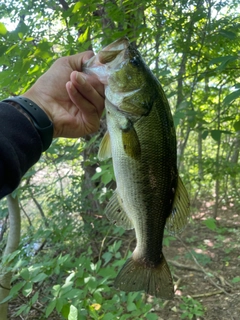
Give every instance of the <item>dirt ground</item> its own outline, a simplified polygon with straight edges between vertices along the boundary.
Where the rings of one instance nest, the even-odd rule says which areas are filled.
[[[213,231],[208,228],[204,223],[205,220],[212,216],[212,210],[211,203],[207,203],[202,209],[197,210],[193,220],[189,224],[182,234],[180,240],[172,241],[169,247],[165,247],[165,256],[169,263],[174,274],[174,279],[177,285],[175,299],[165,304],[164,312],[159,311],[160,319],[169,320],[180,319],[183,312],[180,307],[183,303],[181,296],[188,297],[188,296],[201,303],[204,309],[204,316],[193,316],[192,319],[221,320],[236,320],[240,319],[240,212],[236,210],[233,206],[226,207],[222,207],[219,211],[217,219],[217,229]]]

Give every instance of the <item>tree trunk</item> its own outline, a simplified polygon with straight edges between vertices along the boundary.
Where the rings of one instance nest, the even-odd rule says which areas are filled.
[[[219,161],[220,149],[221,141],[219,138],[218,144],[216,158],[216,174],[215,191],[215,200],[213,216],[216,220],[218,212],[219,199],[220,187],[219,170]]]
[[[12,195],[8,195],[7,199],[8,203],[9,215],[9,221],[10,225],[6,248],[2,256],[5,257],[17,250],[20,240],[21,220],[20,215],[20,211],[17,197],[14,199]],[[2,269],[0,271],[0,303],[9,295],[10,289],[11,284],[12,272],[6,271],[7,264],[6,267],[2,265]],[[0,310],[1,320],[7,320],[8,301],[0,305]]]
[[[221,144],[221,135],[217,142],[216,164],[216,172],[215,191],[215,202],[214,207],[213,216],[215,219],[217,218],[219,201],[220,195],[219,197],[220,189],[220,180],[219,175],[220,165],[219,161]],[[217,130],[220,130],[220,126],[221,124],[220,120],[221,114],[221,103],[220,98],[222,90],[222,85],[219,90],[218,106],[217,115]]]

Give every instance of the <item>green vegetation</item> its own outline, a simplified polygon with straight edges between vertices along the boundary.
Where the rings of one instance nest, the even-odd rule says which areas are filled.
[[[196,300],[190,297],[184,297],[182,298],[183,302],[181,303],[180,304],[180,309],[184,311],[183,312],[181,315],[181,319],[194,319],[195,316],[202,316],[204,315],[204,311],[202,305]]]
[[[28,171],[16,192],[21,202],[22,226],[20,249],[2,262],[1,269],[5,266],[14,273],[11,290],[8,299],[13,320],[20,315],[25,319],[110,319],[178,319],[214,319],[211,304],[218,309],[218,319],[229,319],[228,309],[233,317],[239,315],[239,297],[233,295],[240,289],[239,269],[240,175],[239,151],[240,147],[240,116],[239,112],[240,84],[240,63],[239,58],[240,36],[239,1],[231,0],[213,2],[197,0],[173,2],[169,1],[97,1],[93,0],[25,1],[6,0],[0,7],[0,100],[16,93],[21,95],[59,57],[91,49],[96,51],[120,37],[126,35],[135,43],[146,61],[160,81],[169,99],[177,131],[179,170],[191,198],[192,208],[192,219],[182,237],[187,248],[167,234],[164,243],[167,260],[197,268],[193,256],[207,273],[191,271],[170,264],[176,282],[181,281],[177,289],[175,300],[167,305],[162,301],[137,293],[126,293],[113,289],[113,280],[135,244],[134,232],[112,226],[103,215],[103,210],[115,187],[115,182],[111,161],[100,162],[97,158],[98,147],[105,130],[104,119],[98,134],[81,139],[56,139],[36,165]],[[2,253],[6,244],[8,232],[8,213],[5,199],[0,202],[0,249]],[[208,292],[211,298],[200,296]],[[217,289],[209,280],[215,282]]]

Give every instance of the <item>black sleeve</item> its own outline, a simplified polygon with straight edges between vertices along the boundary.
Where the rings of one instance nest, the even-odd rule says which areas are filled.
[[[0,199],[14,190],[18,185],[22,177],[32,165],[34,165],[40,158],[42,151],[42,143],[39,135],[29,120],[20,112],[8,103],[0,102]]]

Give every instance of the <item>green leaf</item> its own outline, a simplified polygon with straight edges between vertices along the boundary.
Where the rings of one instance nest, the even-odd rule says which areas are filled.
[[[113,314],[108,312],[109,313],[107,313],[103,316],[102,320],[112,320],[113,318]]]
[[[212,138],[216,141],[220,141],[222,133],[223,134],[232,134],[232,132],[231,131],[223,130],[212,130],[210,131]]]
[[[91,276],[84,278],[84,283],[87,284],[88,289],[91,290],[96,289],[98,285],[97,280],[95,277]]]
[[[217,68],[218,70],[222,70],[226,67],[229,62],[232,62],[238,59],[238,56],[224,56],[226,57],[221,57],[215,58],[211,60],[210,59],[209,65],[220,64]]]
[[[18,47],[18,43],[15,44],[9,48],[6,52],[7,55],[13,50],[17,47]]]
[[[208,218],[208,219],[203,221],[204,224],[211,230],[215,231],[217,229],[216,222],[214,218]]]
[[[79,296],[81,293],[82,292],[78,289],[71,289],[71,290],[67,292],[63,292],[65,293],[61,295],[63,297],[67,299],[72,299],[76,297],[80,297]]]
[[[22,291],[24,296],[26,297],[30,295],[32,291],[32,289],[33,283],[31,282],[27,282],[23,288],[23,289]]]
[[[84,5],[81,1],[78,1],[73,7],[72,12],[74,13],[78,12],[80,8]]]
[[[71,282],[72,283],[71,281],[75,276],[76,275],[75,272],[71,272],[69,276],[66,278],[65,282],[66,284]]]
[[[87,41],[88,38],[89,28],[87,27],[84,33],[83,33],[79,36],[78,41],[81,45],[82,44]]]
[[[67,319],[69,314],[70,308],[69,302],[68,304],[65,304],[62,308],[61,313],[64,318]]]
[[[158,315],[155,313],[148,313],[146,317],[147,320],[157,320],[158,319]]]
[[[204,130],[206,131],[203,131],[202,135],[202,139],[204,139],[204,141],[207,137],[209,132],[207,131],[209,130]]]
[[[70,311],[68,316],[68,320],[77,320],[78,318],[78,312],[77,308],[73,305],[70,306]]]
[[[108,172],[105,172],[103,175],[102,173],[101,180],[105,186],[106,185],[112,180],[112,174]]]
[[[13,259],[14,261],[14,258],[20,254],[20,250],[17,250],[12,253],[8,255],[3,257],[2,260],[2,264],[4,265],[10,263]]]
[[[54,309],[56,305],[56,299],[55,299],[51,301],[48,305],[45,313],[46,317],[47,317],[51,314]]]
[[[60,297],[56,299],[56,307],[55,305],[57,312],[58,312],[60,313],[64,304],[66,303],[66,299],[64,297]]]
[[[33,41],[35,39],[32,37],[26,37],[24,40],[27,42]]]
[[[216,141],[220,141],[221,137],[222,131],[218,130],[211,130],[211,134],[212,138]]]
[[[0,57],[3,55],[8,48],[7,46],[1,45],[0,48]]]
[[[96,302],[100,304],[102,304],[103,299],[101,293],[99,291],[95,291],[93,294],[93,296]]]
[[[173,116],[174,124],[175,128],[176,127],[178,126],[181,120],[182,118],[183,120],[186,116],[185,112],[177,111],[176,112]]]
[[[58,283],[58,285],[53,286],[52,291],[53,296],[57,297],[61,289],[61,287]]]
[[[26,268],[22,269],[22,271],[20,272],[20,276],[25,280],[29,280],[30,276],[30,272],[29,272],[28,268]]]
[[[127,305],[127,310],[130,312],[136,310],[136,304],[133,302],[128,302]]]
[[[97,172],[92,176],[91,180],[95,180],[102,176],[103,172],[102,174],[102,171],[98,172]]]
[[[8,295],[7,297],[2,300],[1,299],[0,305],[12,299],[14,297],[12,295]]]
[[[225,37],[232,40],[236,38],[236,34],[234,32],[222,29],[219,33]]]
[[[238,90],[237,90],[231,93],[225,97],[223,101],[223,105],[229,104],[234,100],[240,97],[240,89]]]
[[[4,35],[8,32],[5,26],[1,21],[0,24],[0,34],[3,35]]]
[[[69,283],[65,283],[62,287],[60,291],[60,294],[59,295],[61,296],[67,293],[72,290],[73,283],[71,282],[67,282]]]
[[[31,303],[34,304],[35,304],[35,303],[38,299],[39,295],[39,291],[38,293],[37,291],[31,299]]]
[[[233,283],[235,283],[240,282],[240,276],[236,276],[238,277],[234,277],[231,281]]]
[[[200,264],[204,266],[211,263],[212,262],[211,258],[207,255],[206,254],[198,253],[193,250],[192,249],[190,254],[189,252],[185,254],[185,257],[188,259],[192,259],[192,255],[193,256],[198,260]]]
[[[26,304],[22,304],[21,306],[16,313],[16,316],[19,316],[22,312],[26,312],[28,308],[28,305]]]
[[[13,286],[10,291],[10,295],[12,295],[12,296],[19,292],[22,287],[26,284],[26,281],[21,281],[23,282],[20,282]]]
[[[39,273],[39,274],[35,276],[32,280],[34,282],[40,282],[44,280],[48,277],[45,273]]]
[[[109,278],[114,278],[116,276],[116,272],[114,268],[112,267],[105,267],[107,268],[103,268],[99,270],[98,275],[106,279]],[[122,264],[126,261],[124,259]]]
[[[240,120],[238,121],[236,121],[233,126],[236,132],[240,131]]]
[[[238,57],[236,56],[223,56],[225,57],[221,57],[213,58],[213,59],[209,61],[209,65],[211,65],[221,63],[226,63],[230,61],[234,61],[237,60]]]

